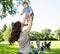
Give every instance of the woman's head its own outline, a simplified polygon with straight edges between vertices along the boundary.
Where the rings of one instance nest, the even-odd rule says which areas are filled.
[[[22,29],[21,26],[21,22],[18,21],[15,23],[14,24],[12,27],[11,37],[9,39],[9,43],[11,44],[18,40],[19,36],[20,36],[21,30]]]
[[[26,8],[28,7],[28,3],[27,2],[23,2],[23,7]]]

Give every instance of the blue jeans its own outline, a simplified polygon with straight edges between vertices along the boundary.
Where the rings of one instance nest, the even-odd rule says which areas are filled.
[[[34,54],[38,54],[38,51],[37,50],[33,50]]]

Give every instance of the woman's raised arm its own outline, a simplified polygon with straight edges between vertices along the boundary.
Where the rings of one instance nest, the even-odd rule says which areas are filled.
[[[27,31],[28,33],[31,29],[32,25],[32,15],[28,24]]]

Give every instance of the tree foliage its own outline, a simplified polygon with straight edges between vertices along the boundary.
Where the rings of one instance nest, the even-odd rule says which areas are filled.
[[[60,36],[60,29],[57,29],[54,34],[53,32],[52,34],[51,29],[43,29],[39,32],[35,31],[29,32],[30,41],[31,40],[36,40],[37,38],[41,40],[59,40]],[[1,29],[0,31],[0,39],[2,39],[2,38],[7,41],[8,41],[9,38],[11,34],[12,28],[11,27],[7,27],[7,28],[3,33]],[[47,36],[45,35],[48,34]],[[13,24],[13,23],[12,22],[12,24]],[[58,37],[58,38],[57,39],[57,37]]]
[[[3,32],[5,33],[3,33],[4,35],[3,37],[7,42],[11,34],[11,30],[12,31],[10,27],[6,29],[7,30]]]
[[[55,30],[56,36],[57,34],[59,41],[60,39],[60,26],[59,29]]]
[[[44,29],[40,32],[42,32],[47,40],[48,40],[49,36],[50,32],[51,34],[51,29]]]
[[[30,39],[31,40],[36,40],[38,37],[40,40],[40,33],[36,31],[33,31],[29,33]]]
[[[8,15],[8,13],[13,16],[13,15],[17,13],[17,11],[16,11],[18,6],[21,4],[22,4],[22,2],[26,1],[30,3],[30,1],[28,0],[0,0],[0,18],[2,19]]]
[[[3,39],[3,34],[1,30],[0,31],[0,40]]]
[[[4,32],[5,31],[7,27],[6,24],[4,24],[2,32],[3,31]]]

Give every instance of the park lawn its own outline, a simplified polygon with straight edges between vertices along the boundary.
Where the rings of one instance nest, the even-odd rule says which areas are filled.
[[[14,43],[13,45],[9,45],[9,43],[7,42],[3,42],[1,43],[0,44],[0,54],[18,54],[19,49],[17,48],[19,48],[18,43]],[[46,52],[40,52],[40,54],[60,54],[60,41],[52,41],[51,44],[51,50],[46,50]],[[33,41],[35,48],[37,48],[36,43],[37,42]],[[43,42],[42,40],[41,43]],[[32,54],[33,54],[33,53],[32,52]]]
[[[52,48],[52,50],[44,52],[40,52],[40,54],[60,54],[60,49],[56,48]]]

